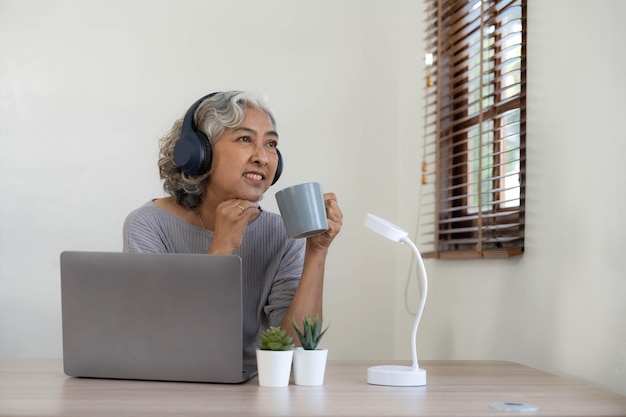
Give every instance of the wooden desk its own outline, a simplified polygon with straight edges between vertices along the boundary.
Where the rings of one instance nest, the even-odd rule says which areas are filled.
[[[366,380],[367,367],[378,363],[359,361],[329,361],[324,385],[320,387],[291,386],[284,388],[261,388],[256,378],[242,385],[155,382],[70,378],[63,374],[61,360],[49,359],[17,360],[0,360],[0,416],[298,416],[342,415],[347,416],[553,416],[626,416],[626,397],[510,362],[492,361],[423,361],[419,364],[428,371],[428,385],[424,387],[390,387],[367,385]],[[539,407],[539,411],[522,413],[496,410],[489,406],[495,402],[513,402],[530,403]]]

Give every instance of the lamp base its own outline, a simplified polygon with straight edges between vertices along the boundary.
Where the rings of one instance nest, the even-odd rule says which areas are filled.
[[[427,375],[426,370],[420,368],[409,366],[385,365],[368,368],[367,382],[372,385],[395,386],[425,386],[426,384]]]

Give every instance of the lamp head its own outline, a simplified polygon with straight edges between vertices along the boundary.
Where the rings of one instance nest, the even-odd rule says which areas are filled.
[[[370,229],[375,232],[393,241],[400,243],[405,243],[406,239],[408,239],[408,232],[394,224],[389,222],[386,220],[372,214],[367,214],[364,220],[363,224]]]

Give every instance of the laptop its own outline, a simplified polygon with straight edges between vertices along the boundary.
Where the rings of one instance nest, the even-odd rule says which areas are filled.
[[[256,375],[256,366],[243,363],[241,258],[234,255],[162,254],[65,251],[60,256],[64,371],[68,376],[102,378],[217,383],[241,383]]]

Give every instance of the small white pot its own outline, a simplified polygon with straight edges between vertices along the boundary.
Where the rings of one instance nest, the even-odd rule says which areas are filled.
[[[296,348],[294,351],[293,365],[294,373],[294,381],[296,385],[318,386],[323,384],[327,359],[328,349],[305,350],[301,348]]]
[[[289,385],[289,381],[293,356],[293,351],[281,351],[261,350],[257,349],[257,364],[259,385],[266,387],[285,387]]]

